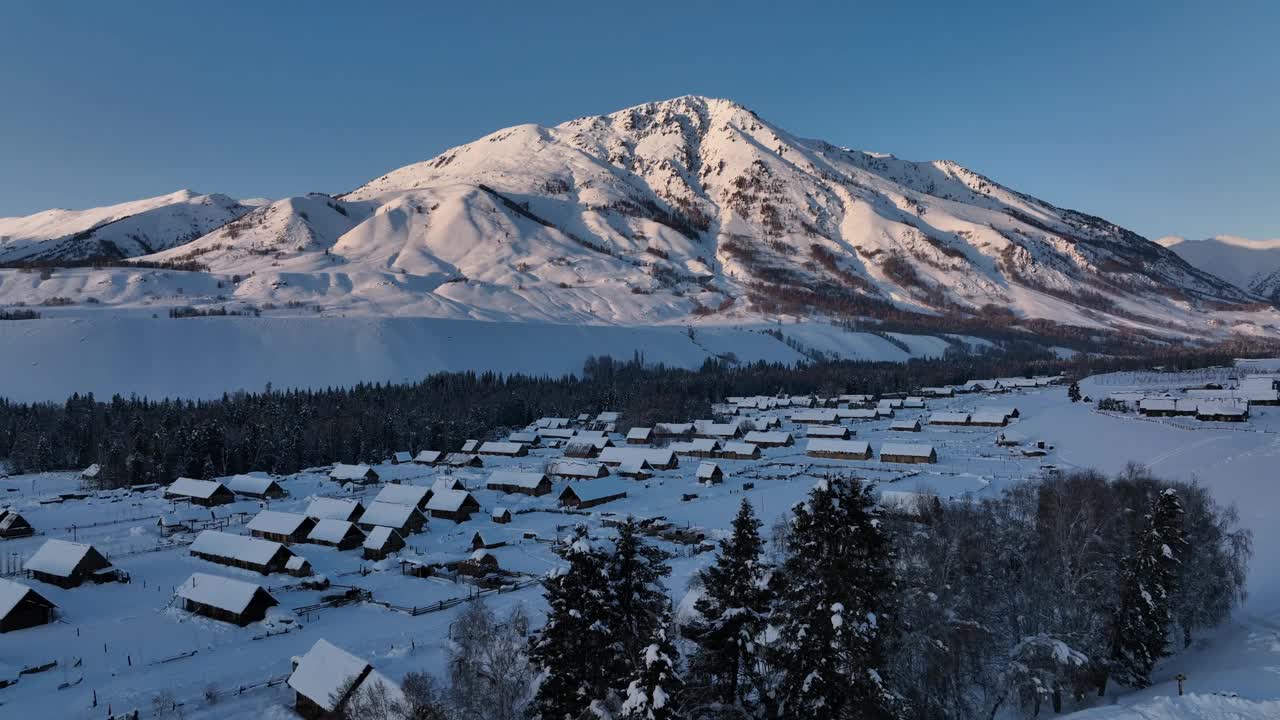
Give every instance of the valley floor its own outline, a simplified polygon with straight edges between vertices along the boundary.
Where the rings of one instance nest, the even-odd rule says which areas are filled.
[[[409,537],[408,557],[463,557],[475,531],[537,535],[494,550],[503,568],[535,576],[559,564],[548,543],[579,521],[599,526],[611,515],[661,516],[716,538],[728,527],[740,498],[750,499],[767,528],[807,493],[823,472],[853,470],[880,483],[880,490],[932,490],[944,497],[981,496],[1059,468],[1090,467],[1112,473],[1131,461],[1148,464],[1157,475],[1200,480],[1223,502],[1237,504],[1242,524],[1253,530],[1256,550],[1249,581],[1252,596],[1229,625],[1160,665],[1153,689],[1114,696],[1113,705],[1082,712],[1079,720],[1250,720],[1280,716],[1280,491],[1272,485],[1280,456],[1280,407],[1256,408],[1248,424],[1236,425],[1098,413],[1091,403],[1070,403],[1062,386],[990,397],[977,395],[930,401],[928,410],[899,410],[898,420],[941,410],[1014,405],[1022,414],[1008,429],[927,427],[919,434],[889,432],[887,420],[851,424],[859,440],[933,443],[940,457],[937,465],[897,465],[880,462],[806,458],[801,437],[796,447],[768,449],[761,460],[720,460],[728,478],[720,486],[700,486],[692,479],[699,460],[682,456],[680,467],[631,486],[627,498],[595,508],[588,517],[558,514],[553,494],[538,499],[483,490],[484,480],[494,468],[518,467],[541,472],[557,451],[536,449],[528,458],[486,459],[486,468],[456,472],[485,509],[462,525],[434,518],[423,533]],[[213,565],[188,555],[183,535],[160,537],[155,517],[173,508],[156,493],[45,504],[38,500],[78,484],[74,473],[53,473],[0,479],[0,493],[43,534],[0,544],[10,563],[26,558],[49,537],[91,542],[133,576],[130,585],[88,585],[70,591],[23,579],[61,607],[63,622],[5,635],[0,640],[0,666],[10,670],[58,660],[58,667],[0,690],[0,716],[94,718],[135,706],[147,709],[154,694],[166,688],[184,703],[187,718],[292,718],[291,695],[284,686],[261,686],[289,674],[290,660],[323,637],[367,659],[390,678],[421,668],[442,673],[449,625],[460,607],[413,616],[368,603],[306,612],[324,593],[293,588],[294,579]],[[391,605],[420,607],[476,594],[472,585],[402,576],[395,561],[362,562],[357,554],[302,543],[293,548],[337,584],[360,586]],[[272,589],[292,622],[255,624],[243,629],[190,615],[169,606],[174,587],[195,571],[252,580]],[[666,544],[676,555],[669,584],[677,609],[689,608],[688,581],[715,557],[692,546]],[[282,480],[291,497],[271,503],[271,509],[301,511],[312,496],[345,494],[320,472],[294,475]],[[382,479],[427,485],[446,471],[424,465],[378,465]],[[523,602],[538,624],[545,609],[539,587],[488,596],[495,611]],[[1149,376],[1120,374],[1087,380],[1081,388],[1095,398],[1137,383],[1149,387]],[[1054,446],[1046,458],[1031,458],[993,443],[1000,431]],[[494,526],[487,511],[500,504],[517,513],[512,525]],[[1177,698],[1171,677],[1184,672],[1191,697]],[[255,500],[234,505],[250,517],[261,508]],[[227,532],[243,532],[244,517],[233,521]],[[202,698],[208,687],[217,691],[216,705]],[[377,487],[353,491],[368,502]]]

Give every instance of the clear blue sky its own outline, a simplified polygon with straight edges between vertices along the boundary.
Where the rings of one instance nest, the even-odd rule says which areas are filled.
[[[1101,215],[1145,234],[1280,236],[1280,2],[955,3],[567,2],[70,2],[6,0],[0,14],[0,217],[52,207],[83,207],[166,193],[182,187],[248,197],[346,191],[379,174],[514,123],[550,124],[684,93],[729,97],[796,134],[919,160],[949,158],[1051,202]]]

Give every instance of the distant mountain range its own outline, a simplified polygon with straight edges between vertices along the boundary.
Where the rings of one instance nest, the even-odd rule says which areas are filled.
[[[1190,240],[1179,237],[1162,237],[1155,242],[1171,250],[1196,267],[1219,277],[1248,292],[1262,297],[1275,304],[1280,302],[1280,239],[1257,240],[1225,235],[1221,235],[1201,240]]]
[[[757,321],[787,316],[875,319],[943,328],[991,326],[1038,331],[1051,324],[1164,337],[1274,335],[1279,316],[1254,284],[1221,277],[1219,271],[1103,219],[1051,205],[948,161],[915,162],[796,137],[731,101],[689,96],[546,127],[521,124],[381,176],[342,196],[308,195],[267,203],[186,192],[97,210],[52,212],[0,220],[0,263],[130,258],[192,271],[122,268],[62,270],[39,282],[0,274],[0,303],[39,303],[48,296],[90,298],[107,307],[169,302],[308,306],[339,313],[620,324]]]

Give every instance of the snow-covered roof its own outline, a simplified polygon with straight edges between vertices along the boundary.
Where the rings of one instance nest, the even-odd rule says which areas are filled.
[[[335,463],[332,467],[329,477],[334,480],[341,481],[352,481],[363,480],[371,470],[370,466],[362,464],[355,465],[339,463]]]
[[[929,420],[930,424],[967,424],[970,419],[970,414],[963,412],[935,412],[930,415]]]
[[[1143,410],[1152,411],[1175,411],[1177,404],[1177,399],[1170,397],[1150,397],[1139,400],[1139,408]]]
[[[970,416],[970,423],[975,424],[1002,424],[1008,421],[1009,416],[1004,412],[997,410],[978,410]]]
[[[291,571],[296,571],[301,569],[308,564],[307,559],[301,556],[296,555],[289,558],[286,562],[285,569]]]
[[[89,479],[95,478],[101,473],[101,468],[99,464],[95,463],[87,467],[81,474],[82,477]]]
[[[598,479],[574,483],[565,489],[571,492],[582,501],[590,501],[618,495],[625,495],[632,484],[626,481],[612,477]]]
[[[510,434],[508,438],[510,442],[525,444],[530,444],[537,443],[539,439],[539,435],[537,432],[523,431],[518,431]]]
[[[601,463],[587,462],[562,461],[554,463],[550,471],[553,474],[565,477],[584,478],[595,478],[600,476],[601,467],[603,467]]]
[[[257,565],[267,565],[282,549],[289,552],[284,546],[277,542],[241,535],[237,535],[214,530],[205,530],[200,533],[190,547],[191,552],[230,558]]]
[[[463,444],[460,449],[462,453],[474,453],[479,445],[479,441],[474,439],[467,439]]]
[[[23,584],[0,577],[0,619],[6,616],[29,594],[35,595],[49,605],[54,605],[34,590]]]
[[[724,443],[722,447],[722,452],[726,454],[752,456],[758,453],[758,448],[755,444],[748,442],[730,441]]]
[[[443,454],[441,451],[435,450],[422,450],[414,458],[414,462],[425,463],[434,463],[440,460]]]
[[[252,531],[276,534],[288,535],[293,533],[308,520],[307,515],[269,510],[263,510],[248,523],[247,528]]]
[[[216,481],[192,479],[192,478],[181,477],[174,480],[166,489],[164,494],[169,495],[205,499],[209,499],[221,488],[225,488],[222,483]]]
[[[808,427],[805,432],[808,437],[816,437],[814,438],[826,437],[843,438],[849,436],[849,429],[843,426],[837,425],[814,425]]]
[[[346,699],[341,694],[351,682],[361,678],[371,667],[369,663],[321,638],[299,659],[296,667],[287,682],[290,688],[307,698],[326,711],[333,711],[338,703]]]
[[[883,443],[880,449],[881,456],[887,455],[928,458],[934,453],[934,449],[930,444],[907,443]]]
[[[655,423],[654,430],[656,434],[678,435],[688,434],[693,431],[694,426],[693,423]]]
[[[484,454],[513,455],[519,453],[524,447],[521,443],[513,442],[487,441],[480,445],[478,452]]]
[[[329,519],[323,519],[318,521],[308,536],[309,540],[315,542],[340,543],[354,529],[363,536],[362,531],[351,522],[345,520]]]
[[[268,491],[276,481],[272,478],[245,474],[237,474],[228,479],[226,486],[235,493],[261,495]]]
[[[427,506],[427,510],[446,512],[456,512],[460,510],[465,502],[470,498],[474,503],[474,499],[466,490],[449,489],[451,490],[442,490],[433,494]]]
[[[681,453],[692,453],[696,452],[709,453],[718,452],[721,448],[721,441],[713,438],[696,438],[688,441],[679,441],[671,443],[668,449],[674,452]]]
[[[838,419],[873,419],[879,415],[875,409],[867,408],[841,408],[836,410]]]
[[[407,463],[412,461],[412,454],[407,451],[398,451],[393,453],[392,458],[397,463]]]
[[[1217,415],[1240,416],[1247,414],[1248,410],[1248,405],[1242,402],[1222,401],[1200,401],[1197,407],[1197,414],[1202,415]]]
[[[374,502],[416,506],[420,505],[431,491],[431,488],[421,486],[392,484],[383,487],[375,497]]]
[[[714,462],[701,462],[697,468],[696,477],[700,480],[711,479],[717,471],[720,471],[718,464]]]
[[[629,460],[644,459],[652,465],[668,465],[674,460],[674,453],[668,449],[633,448],[621,447],[604,448],[599,457],[600,462],[618,464]]]
[[[410,506],[379,502],[369,504],[359,521],[361,524],[372,525],[382,525],[397,528],[403,527],[418,510]]]
[[[378,550],[386,546],[393,536],[398,535],[393,528],[382,526],[374,526],[368,533],[363,544],[364,548]]]
[[[516,487],[528,489],[535,489],[547,479],[545,474],[536,472],[530,472],[503,470],[499,470],[492,473],[486,481],[486,487],[503,486]]]
[[[607,411],[599,413],[596,417],[596,422],[609,423],[616,423],[620,418],[620,412]]]
[[[318,497],[310,502],[305,512],[308,517],[319,519],[347,519],[355,512],[361,508],[361,503],[354,499]]]
[[[915,429],[919,427],[919,421],[914,419],[900,419],[891,423],[890,428],[892,430],[900,430]]]
[[[744,440],[749,443],[764,444],[785,444],[793,439],[789,432],[781,431],[751,431],[745,436]]]
[[[57,539],[48,539],[23,566],[24,570],[45,573],[53,576],[65,578],[70,577],[75,569],[93,549],[92,545],[78,543]]]
[[[806,452],[824,452],[833,453],[866,454],[870,451],[869,443],[864,441],[815,438],[807,441]]]
[[[237,614],[244,612],[259,591],[266,592],[260,585],[226,577],[197,572],[193,574],[177,588],[176,595],[181,598]]]
[[[451,490],[464,490],[466,489],[462,482],[456,477],[447,475],[438,478],[432,483],[431,490],[434,493]]]
[[[653,434],[653,429],[648,427],[633,427],[628,432],[626,436],[626,440],[634,440],[641,441],[646,440]]]
[[[839,418],[835,409],[807,409],[795,412],[791,417],[794,422],[803,423],[830,423],[834,422]]]

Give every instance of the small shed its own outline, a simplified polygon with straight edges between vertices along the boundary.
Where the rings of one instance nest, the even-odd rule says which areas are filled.
[[[397,451],[392,453],[390,460],[393,465],[406,464],[413,462],[413,456],[411,452],[407,451]]]
[[[98,551],[90,545],[57,539],[48,539],[22,567],[33,579],[65,588],[72,588],[78,586],[85,580],[94,577],[96,573],[111,567],[111,563]]]
[[[871,451],[869,443],[862,441],[819,438],[807,440],[806,455],[813,457],[846,460],[868,460],[871,456]]]
[[[305,542],[309,533],[315,525],[315,519],[303,514],[267,510],[263,510],[248,523],[247,528],[252,536],[285,544]]]
[[[455,468],[472,467],[483,467],[483,461],[481,457],[475,454],[462,452],[463,453],[449,453],[443,460],[441,464],[446,466]]]
[[[325,720],[347,716],[344,710],[353,697],[362,696],[372,700],[367,704],[390,707],[401,707],[407,704],[399,686],[374,669],[369,663],[320,638],[305,655],[294,659],[292,672],[286,684],[295,692],[295,711],[306,720]]]
[[[268,592],[259,585],[230,578],[202,573],[194,573],[177,589],[176,596],[185,610],[214,619],[242,626],[264,619],[268,608],[278,605],[278,601]]]
[[[53,621],[56,605],[26,585],[0,577],[0,634],[46,624]]]
[[[317,522],[308,536],[308,541],[317,544],[336,548],[341,551],[353,549],[362,545],[366,539],[365,533],[355,524],[347,520],[325,519]]]
[[[263,476],[244,474],[240,474],[231,477],[226,483],[227,487],[236,495],[255,498],[268,498],[277,499],[285,497],[287,493],[283,487],[273,478]]]
[[[295,577],[307,577],[312,575],[314,571],[308,560],[304,557],[295,555],[288,560],[285,567],[285,572],[289,575]]]
[[[447,519],[459,523],[469,520],[471,514],[480,510],[480,505],[470,493],[464,490],[451,489],[433,493],[427,507],[432,517]]]
[[[426,517],[416,507],[376,502],[371,504],[365,511],[358,522],[361,527],[367,531],[377,526],[383,526],[393,528],[403,536],[420,532],[426,523]]]
[[[227,504],[235,501],[234,493],[220,482],[180,477],[165,488],[164,498],[172,500],[186,500],[193,504],[207,507]]]
[[[349,483],[365,485],[379,482],[379,474],[369,466],[362,464],[353,465],[337,463],[332,466],[329,476],[331,480],[343,484]]]
[[[653,470],[646,460],[642,459],[633,459],[622,463],[616,467],[616,475],[629,478],[636,480],[643,480],[653,476]]]
[[[375,561],[384,559],[391,553],[396,552],[404,548],[406,544],[403,538],[392,528],[381,526],[377,526],[370,530],[363,543],[363,559]]]
[[[713,462],[703,462],[699,464],[696,473],[696,478],[699,483],[710,484],[717,484],[723,482],[724,477],[724,473],[717,463]]]
[[[492,473],[486,482],[486,489],[507,493],[515,493],[536,496],[548,495],[552,490],[552,483],[545,473],[499,470]]]
[[[305,511],[307,516],[317,520],[328,519],[336,519],[357,522],[364,512],[364,506],[359,500],[344,498],[317,497],[311,501]]]
[[[102,471],[99,464],[95,463],[89,466],[81,472],[80,477],[81,482],[87,485],[98,485],[100,481]]]
[[[900,419],[893,422],[889,428],[892,431],[907,432],[922,432],[922,427],[919,421],[915,419]]]
[[[0,538],[8,539],[31,536],[35,532],[33,527],[21,514],[14,510],[8,509],[0,511]]]
[[[513,520],[511,511],[507,508],[498,506],[493,508],[490,513],[490,517],[491,521],[497,524],[508,524]]]
[[[892,443],[884,443],[880,450],[880,461],[885,462],[916,464],[937,463],[937,451],[932,445],[924,444]]]
[[[627,483],[616,478],[609,477],[571,484],[562,491],[559,497],[559,503],[563,506],[580,509],[586,509],[626,497],[628,489]]]

